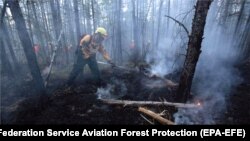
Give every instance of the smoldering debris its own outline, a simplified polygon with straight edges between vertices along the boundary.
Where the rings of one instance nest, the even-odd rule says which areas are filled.
[[[98,88],[96,94],[99,100],[100,99],[118,99],[126,95],[127,93],[127,89],[126,85],[122,80],[114,79],[112,84],[109,84],[105,87]]]

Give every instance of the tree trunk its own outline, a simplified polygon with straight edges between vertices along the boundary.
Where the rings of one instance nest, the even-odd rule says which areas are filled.
[[[1,17],[1,29],[3,33],[3,35],[6,35],[1,39],[5,39],[7,45],[9,49],[12,59],[14,64],[15,70],[19,70],[20,69],[19,64],[17,60],[16,56],[14,52],[12,44],[11,45],[10,35],[7,29],[7,27],[4,21],[4,16],[6,11],[6,7],[7,3],[5,2],[2,10]],[[4,48],[4,45],[3,46]]]
[[[2,24],[2,28],[4,36],[3,39],[5,39],[7,45],[11,55],[14,65],[15,70],[19,70],[20,68],[20,67],[15,54],[13,48],[12,44],[11,43],[10,36],[6,26],[4,22]]]
[[[35,25],[34,23],[35,28],[35,32],[37,36],[39,41],[40,41],[41,45],[40,43],[41,52],[41,56],[43,61],[46,61],[47,57],[46,51],[45,48],[45,42],[43,36],[43,32],[41,30],[41,26],[39,25],[39,21],[37,15],[35,4],[35,3],[34,1],[30,1],[31,7],[35,18],[34,19]]]
[[[245,8],[246,0],[243,0],[241,6],[238,18],[237,17],[237,21],[234,32],[234,36],[236,37],[238,36],[235,36],[239,34],[239,30],[241,26],[242,21],[244,13],[245,9],[244,11]]]
[[[152,40],[151,38],[152,42],[152,47],[155,48],[155,8],[156,10],[155,6],[156,8],[156,4],[155,0],[153,1],[152,14],[152,32],[151,30],[152,36]]]
[[[181,74],[178,91],[177,90],[177,95],[176,100],[179,102],[185,102],[187,101],[190,94],[192,82],[196,67],[201,51],[201,47],[203,36],[206,20],[207,14],[212,1],[213,0],[198,0],[196,6],[195,16],[194,16],[192,28],[192,32],[189,38],[188,47],[187,53],[183,69]]]
[[[160,3],[160,5],[158,15],[159,13],[158,18],[157,23],[158,21],[157,32],[156,43],[155,47],[158,49],[160,37],[161,22],[162,16],[161,18],[162,14],[162,12],[163,2],[165,1],[161,0]]]
[[[73,28],[71,28],[75,26],[74,25],[72,21],[72,16],[77,14],[74,14],[74,12],[71,12],[73,8],[71,5],[72,4],[65,3],[64,6],[64,10],[65,8],[64,12],[66,13],[65,18],[65,22],[67,22],[67,34],[65,34],[68,38],[70,45],[75,48],[78,42],[76,42],[75,37],[78,39],[79,37],[76,36],[80,36],[78,35],[74,36],[73,33],[75,33]],[[77,28],[74,30],[78,30],[76,32],[79,32],[80,35],[80,28],[78,29]],[[75,1],[76,0],[72,1],[75,2]],[[79,12],[78,15],[79,17]],[[70,54],[69,56],[71,56]]]
[[[76,33],[77,41],[81,40],[80,39],[81,34],[80,31],[80,27],[79,14],[78,5],[78,1],[76,0],[72,1],[74,2],[75,18],[76,29]]]
[[[28,0],[26,4],[27,8],[27,15],[28,19],[27,20],[28,26],[28,30],[29,32],[27,33],[30,33],[30,37],[32,45],[34,45],[34,36],[32,28],[32,22],[31,24],[32,16],[30,11],[29,2]]]
[[[93,27],[94,32],[96,30],[96,26],[95,15],[94,4],[94,0],[91,0],[91,7],[92,13]]]
[[[46,41],[46,45],[47,47],[50,41],[49,37],[50,38],[48,23],[48,21],[46,17],[45,12],[44,4],[40,1],[39,2],[41,8],[40,11],[42,15],[41,14],[43,21],[43,27],[45,30],[45,37]],[[49,54],[50,56],[50,53],[48,50]]]
[[[241,49],[241,52],[239,53],[240,57],[239,55],[240,60],[245,60],[249,59],[250,53],[250,31],[249,33],[250,29],[250,17],[249,15],[245,28],[245,32],[244,30],[243,35],[240,41],[239,47],[240,45]]]
[[[91,18],[90,7],[90,3],[86,0],[85,3],[87,6],[86,7],[87,9],[86,14],[87,28],[87,33],[89,33],[89,34],[93,31],[91,27]],[[85,8],[85,10],[86,10],[86,9]]]
[[[28,65],[30,69],[31,74],[33,78],[35,89],[37,90],[38,94],[42,94],[45,92],[45,88],[43,82],[43,81],[38,64],[36,58],[36,56],[33,50],[32,44],[26,27],[24,18],[22,14],[20,6],[18,2],[18,0],[8,0],[8,3],[10,7],[10,10],[14,19],[17,30],[22,46],[23,46],[25,55],[27,59]]]
[[[87,26],[86,28],[87,24],[86,20],[87,14],[86,8],[87,9],[86,7],[85,0],[82,0],[82,5],[81,3],[82,6],[81,5],[80,10],[82,14],[80,15],[82,15],[81,18],[82,18],[81,21],[83,21],[83,25],[80,26],[83,26],[83,32],[86,33],[87,33]],[[81,10],[82,7],[82,11]]]
[[[131,0],[132,4],[132,17],[133,23],[132,21],[133,25],[133,33],[134,49],[132,51],[132,60],[135,64],[135,66],[138,62],[140,57],[139,50],[139,38],[138,34],[139,36],[138,31],[139,31],[138,28],[138,19],[137,21],[138,17],[135,15],[138,15],[138,5],[136,5],[136,2],[138,1],[132,0]]]
[[[117,48],[116,46],[117,50],[117,57],[118,55],[117,59],[118,63],[122,63],[122,40],[121,25],[121,19],[122,21],[121,16],[121,12],[122,0],[119,0],[117,3],[116,8],[118,13],[117,14],[117,21],[118,19],[117,24],[117,30],[116,28],[117,32],[117,40],[116,38],[117,44],[116,42]]]
[[[56,39],[59,37],[61,29],[62,29],[62,23],[61,21],[60,10],[58,6],[60,6],[56,4],[54,0],[50,0],[50,4],[52,13],[53,23],[55,31]]]
[[[168,0],[168,6],[167,11],[167,15],[170,16],[170,14],[171,2],[172,1]],[[170,19],[168,19],[167,22],[167,33],[169,31],[170,21]],[[168,36],[168,33],[167,34]]]
[[[60,34],[62,29],[62,22],[60,9],[60,5],[59,1],[55,0],[50,0],[50,4],[52,12],[53,22],[54,28],[55,30],[56,40],[59,39]],[[60,49],[59,48],[58,55],[63,55],[57,60],[62,66],[62,60],[60,59],[64,59],[61,57],[65,55],[62,53],[64,53],[62,49],[63,49],[63,45],[65,48],[65,36],[66,35],[62,34],[62,40],[60,40],[58,44]],[[66,53],[66,62],[68,65],[69,61],[69,56],[67,51]]]
[[[4,73],[5,76],[5,74],[9,76],[13,76],[14,72],[13,74],[13,68],[12,70],[11,64],[7,56],[3,40],[3,36],[2,31],[1,29],[0,35],[1,39],[0,37],[0,45],[1,49],[0,47],[1,55],[0,53],[1,57],[1,77]]]

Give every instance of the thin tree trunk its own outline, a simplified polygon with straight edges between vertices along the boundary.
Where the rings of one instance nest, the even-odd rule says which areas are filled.
[[[60,10],[60,5],[59,1],[54,0],[50,0],[50,4],[52,12],[53,22],[53,23],[55,30],[56,39],[58,39],[60,35],[62,29],[62,22]],[[65,45],[65,35],[63,34],[60,36],[62,36],[62,40],[60,40],[58,44],[60,49],[58,54],[61,55],[64,55],[61,53],[63,53],[62,51],[63,45]],[[69,61],[68,52],[66,52],[66,63],[68,64]],[[63,59],[62,56],[59,57],[61,57],[58,62],[61,64],[62,63],[61,59]],[[62,43],[64,42],[64,44]]]
[[[10,62],[7,56],[3,40],[3,38],[2,29],[0,32],[0,38],[1,36],[0,41],[0,47],[1,55],[0,53],[1,57],[1,75],[5,74],[9,76],[13,76],[14,72],[13,74],[13,70]]]
[[[53,23],[55,31],[56,38],[58,38],[61,30],[62,29],[62,25],[60,17],[60,11],[58,11],[59,9],[56,4],[54,0],[50,0],[50,4],[52,13]]]
[[[139,50],[139,43],[138,30],[139,32],[138,27],[138,22],[136,14],[137,16],[138,14],[138,5],[135,4],[138,0],[137,1],[133,0],[131,0],[132,4],[132,12],[133,28],[133,34],[134,46],[135,46],[132,53],[132,60],[135,64],[136,66],[138,62],[140,57]],[[137,5],[137,9],[136,7]]]
[[[12,44],[11,43],[10,36],[6,26],[4,22],[2,24],[2,28],[4,36],[3,39],[7,40],[6,41],[6,43],[10,52],[12,59],[14,64],[15,70],[19,70],[20,68],[20,67],[15,54],[13,48]]]
[[[92,13],[93,27],[94,32],[96,30],[96,26],[95,15],[94,2],[94,0],[91,0],[91,5]]]
[[[246,0],[243,0],[242,4],[241,5],[239,16],[238,15],[237,22],[235,28],[234,35],[238,35],[239,32],[239,28],[241,27],[241,22],[243,18],[244,11],[246,2]]]
[[[34,45],[34,41],[33,36],[34,38],[32,27],[31,20],[32,18],[30,12],[29,1],[27,1],[26,6],[27,6],[28,20],[27,19],[29,30],[27,31],[30,31],[30,37],[32,45],[33,46]]]
[[[154,19],[155,15],[155,7],[156,3],[155,5],[155,0],[153,2],[152,15],[152,20],[153,18],[152,25],[152,32],[151,30],[152,34],[152,44],[155,49],[155,17]]]
[[[43,82],[43,81],[38,64],[36,58],[36,56],[33,50],[32,44],[28,34],[27,29],[25,25],[25,21],[23,16],[22,13],[21,9],[19,5],[18,0],[9,0],[7,1],[10,7],[10,10],[12,14],[18,33],[21,43],[24,49],[24,53],[25,53],[32,77],[33,77],[34,85],[36,89],[39,94],[43,94],[45,92],[45,88]]]
[[[118,16],[117,19],[118,20],[117,23],[118,24],[117,27],[117,38],[116,42],[117,40],[116,46],[117,44],[117,52],[118,58],[117,56],[118,62],[118,63],[122,63],[122,40],[121,25],[121,12],[122,0],[120,0],[117,2],[117,6],[116,4],[118,14],[116,15]]]
[[[228,0],[223,0],[224,6],[223,5],[224,9],[222,13],[222,16],[220,20],[220,23],[225,26],[228,19],[229,15],[230,1]],[[220,9],[222,7],[221,5]]]
[[[90,8],[90,3],[87,1],[85,1],[85,3],[87,6],[86,16],[87,24],[87,33],[91,33],[92,32],[91,21]]]
[[[77,31],[75,32],[79,32],[79,33],[75,34],[75,35],[74,37],[73,33],[76,33],[74,32],[74,28],[71,28],[75,26],[74,25],[72,20],[72,16],[75,15],[75,19],[77,17],[75,13],[71,12],[73,8],[72,8],[71,4],[65,4],[64,7],[65,9],[66,15],[65,19],[66,17],[67,26],[67,30],[68,34],[67,35],[70,41],[69,41],[71,46],[74,47],[75,50],[77,43],[78,45],[78,41],[76,43],[75,37],[78,38],[77,39],[77,41],[79,37],[76,36],[79,36],[81,35],[77,35],[77,34],[81,34],[80,33],[80,28],[78,29],[76,28],[75,30]],[[75,4],[76,1],[76,5],[77,3],[78,5],[77,0],[72,1],[74,2],[74,6]],[[69,53],[70,58],[72,54],[70,54],[72,52],[69,52]],[[78,11],[78,15],[79,17],[79,13]],[[67,51],[69,51],[68,49]],[[79,23],[79,20],[78,21]]]
[[[7,2],[4,2],[4,6],[2,10],[1,17],[1,29],[3,33],[3,35],[6,35],[1,38],[6,40],[6,43],[9,49],[12,59],[14,64],[15,70],[19,70],[20,68],[20,67],[15,54],[13,48],[12,43],[11,45],[10,35],[7,29],[7,27],[4,21],[4,14],[5,16]]]
[[[83,32],[86,33],[87,33],[87,27],[86,29],[87,24],[86,20],[87,14],[86,9],[85,0],[82,0],[82,12],[81,10],[82,13],[82,17],[81,15],[82,19],[81,19],[83,22],[83,26],[82,24],[83,28]],[[81,8],[80,7],[80,9],[81,9]]]
[[[37,36],[40,41],[41,41],[41,45],[40,45],[42,53],[41,54],[41,55],[43,59],[43,61],[46,61],[47,57],[47,55],[45,49],[45,42],[43,36],[42,36],[43,34],[40,27],[38,19],[36,10],[35,5],[36,4],[32,1],[30,2],[33,13],[34,13],[35,19],[34,18],[36,27],[35,30],[36,28],[36,33],[38,33]]]
[[[50,42],[49,37],[50,37],[49,34],[48,21],[46,17],[45,12],[44,4],[40,1],[39,2],[41,9],[40,8],[41,12],[40,10],[42,17],[43,21],[44,25],[43,23],[45,31],[46,44],[48,44],[49,40]]]
[[[245,60],[249,59],[250,53],[250,31],[249,33],[250,29],[250,17],[249,15],[245,28],[245,30],[242,37],[240,41],[240,45],[239,45],[241,48],[241,52],[240,50],[239,56],[240,54],[244,54],[238,57],[240,57],[240,59]]]
[[[183,69],[181,74],[178,91],[177,90],[177,95],[176,100],[179,102],[185,102],[187,101],[190,94],[192,83],[193,77],[195,73],[196,66],[201,52],[201,47],[204,31],[206,20],[207,14],[212,1],[213,0],[198,0],[196,6],[195,16],[194,16],[192,28],[192,32],[189,38],[188,47],[187,53]]]
[[[74,6],[75,16],[76,32],[77,41],[81,40],[80,39],[81,34],[80,29],[79,13],[78,6],[78,1],[76,0],[72,1],[74,2]]]
[[[159,13],[157,23],[158,21],[157,31],[156,44],[156,46],[154,47],[158,48],[160,35],[161,23],[162,16],[161,18],[162,14],[163,1],[164,2],[163,0],[160,1]]]
[[[168,7],[167,12],[168,16],[170,16],[170,12],[171,2],[172,1],[168,0]],[[167,31],[169,31],[170,21],[170,19],[168,19],[167,22]],[[168,35],[168,34],[167,33],[167,35]]]

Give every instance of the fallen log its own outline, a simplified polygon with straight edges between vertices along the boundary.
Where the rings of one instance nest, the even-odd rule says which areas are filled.
[[[140,107],[139,106],[138,111],[143,113],[151,117],[156,120],[160,123],[164,125],[175,125],[175,123],[169,120],[162,117],[158,114],[154,112],[144,108]]]
[[[154,101],[136,101],[120,100],[105,99],[101,99],[101,101],[107,104],[116,105],[133,106],[137,106],[154,105],[158,106],[162,105],[169,106],[173,106],[179,108],[198,108],[201,106],[193,104],[176,103],[169,102],[165,101],[160,102]]]

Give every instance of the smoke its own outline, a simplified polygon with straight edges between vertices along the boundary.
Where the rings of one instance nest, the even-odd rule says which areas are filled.
[[[219,1],[214,1],[212,4],[208,14],[201,54],[197,65],[192,87],[192,92],[194,95],[193,101],[200,101],[202,108],[198,109],[180,109],[174,116],[176,124],[216,124],[226,110],[227,99],[230,95],[230,93],[234,87],[238,85],[241,81],[238,70],[234,66],[238,58],[236,53],[239,52],[233,45],[237,42],[233,36],[233,31],[234,27],[232,23],[229,23],[227,29],[218,23],[218,13]],[[146,60],[151,66],[151,74],[162,77],[182,67],[186,53],[186,49],[182,47],[187,47],[187,39],[179,25],[178,25],[172,21],[171,22],[167,37],[160,36],[158,49],[157,47],[147,55]],[[185,26],[191,31],[191,24],[194,14],[194,9],[189,15],[181,16],[181,13],[188,13],[184,11],[190,11],[190,6],[195,5],[195,1],[190,0],[180,9],[175,9],[175,11],[171,11],[171,16],[184,23]],[[186,16],[186,21],[181,20]]]
[[[147,54],[146,58],[146,62],[150,64],[151,66],[151,70],[150,70],[152,74],[162,77],[173,72],[181,67],[183,63],[185,56],[188,39],[188,37],[185,31],[181,26],[171,19],[166,17],[163,17],[162,23],[160,24],[165,25],[159,32],[154,34],[160,34],[158,41],[158,46],[154,46],[149,54]],[[191,29],[191,24],[192,20],[191,20],[194,14],[194,10],[192,10],[194,5],[195,4],[193,0],[188,0],[190,1],[182,1],[181,0],[182,4],[178,3],[179,1],[171,1],[170,6],[170,14],[166,11],[162,14],[170,16],[184,24],[186,28]],[[167,22],[169,25],[168,27],[166,24]],[[157,27],[154,28],[157,29]]]
[[[232,34],[224,34],[225,30],[218,24],[213,21],[216,19],[214,12],[216,11],[216,7],[217,1],[213,2],[213,3],[208,16],[205,31],[202,47],[202,51],[196,70],[195,76],[194,78],[192,91],[195,93],[195,99],[202,101],[202,109],[181,109],[174,115],[176,124],[213,124],[218,123],[218,118],[219,120],[226,110],[226,100],[230,95],[230,93],[234,87],[238,85],[241,81],[238,70],[234,66],[237,60],[236,54],[238,51],[233,45],[231,41],[235,38],[233,38]]]
[[[176,57],[176,48],[172,46],[171,42],[173,42],[169,39],[164,41],[163,41],[159,44],[159,48],[155,50],[147,56],[146,60],[150,65],[151,63],[151,67],[150,71],[152,75],[156,75],[162,77],[166,76],[165,75],[170,73],[173,72],[174,68],[174,65]]]
[[[42,77],[44,78],[48,75],[50,70],[49,71],[49,66],[46,66],[41,72]]]
[[[97,92],[96,93],[96,94],[99,100],[100,99],[118,99],[126,95],[127,93],[127,89],[126,85],[123,81],[115,79],[113,79],[112,83],[107,85],[106,87],[98,88]]]
[[[97,93],[96,91],[96,95],[98,96],[98,99],[112,99],[111,90],[113,89],[113,85],[108,84],[107,87],[103,88],[98,88]]]

